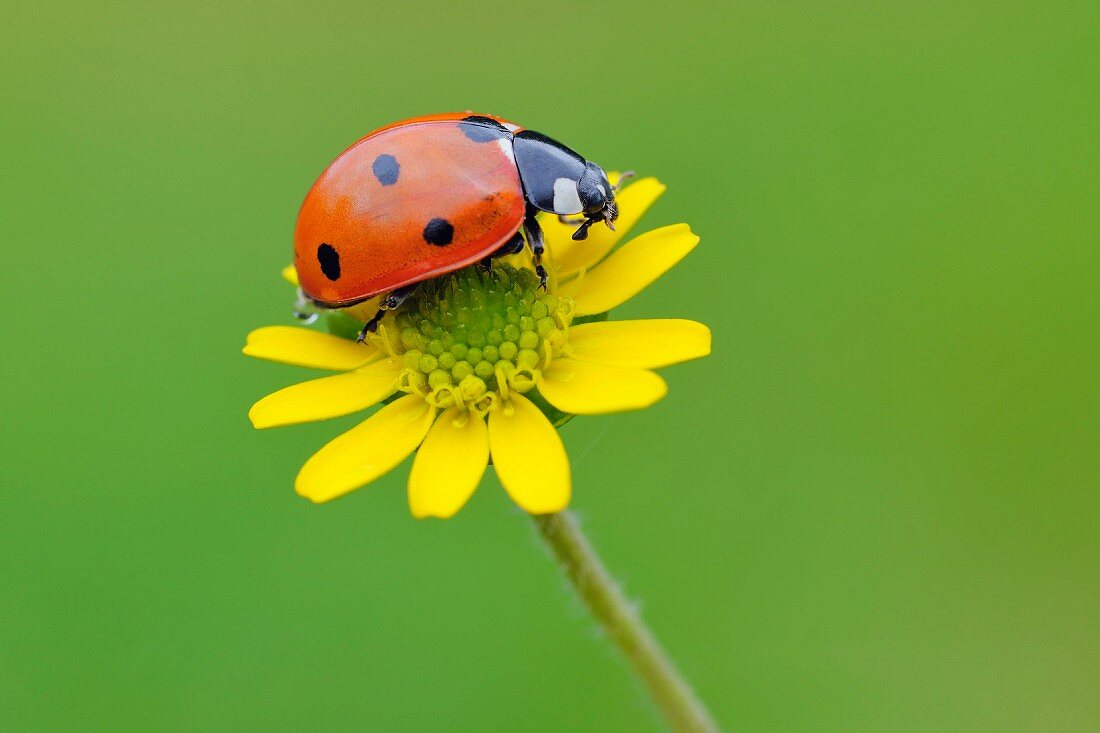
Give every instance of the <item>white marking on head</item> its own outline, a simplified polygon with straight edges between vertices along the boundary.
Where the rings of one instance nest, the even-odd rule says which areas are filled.
[[[509,137],[498,139],[497,143],[505,154],[512,162],[514,165],[515,161],[515,157],[513,147],[513,140]]]
[[[512,123],[505,122],[504,125],[509,131],[514,133],[521,128],[517,125]]]
[[[554,194],[553,204],[555,213],[562,214],[572,214],[579,213],[584,209],[580,200],[576,182],[568,178],[562,177],[555,180],[553,188]]]

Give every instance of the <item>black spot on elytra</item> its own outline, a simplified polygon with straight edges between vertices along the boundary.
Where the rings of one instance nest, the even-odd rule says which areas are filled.
[[[470,140],[481,143],[494,141],[505,137],[510,134],[507,128],[499,122],[489,117],[474,115],[465,118],[459,123],[459,127]]]
[[[448,245],[453,241],[454,227],[449,222],[441,218],[433,218],[428,223],[424,229],[423,236],[427,243],[438,246],[443,246]]]
[[[317,258],[323,273],[329,280],[334,281],[338,280],[341,275],[340,258],[338,252],[330,245],[326,243],[322,243],[318,248],[317,253]]]
[[[393,185],[398,179],[400,170],[400,166],[397,160],[394,156],[387,154],[382,154],[375,159],[372,165],[372,172],[383,186]]]

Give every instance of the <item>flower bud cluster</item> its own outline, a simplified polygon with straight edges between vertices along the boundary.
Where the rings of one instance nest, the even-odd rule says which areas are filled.
[[[509,391],[527,392],[534,388],[541,371],[563,350],[574,308],[573,299],[539,291],[538,279],[532,271],[495,262],[491,272],[479,264],[423,283],[412,300],[396,312],[394,320],[387,319],[379,333],[380,344],[404,365],[401,382],[403,391],[420,393],[438,407],[460,406],[487,413],[495,400],[507,397]],[[395,331],[386,333],[385,325],[390,325]]]

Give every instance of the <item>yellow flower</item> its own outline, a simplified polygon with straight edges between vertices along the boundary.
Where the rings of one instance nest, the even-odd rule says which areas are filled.
[[[257,358],[340,373],[287,387],[256,402],[248,415],[256,429],[341,417],[386,402],[364,422],[324,446],[305,463],[296,480],[296,492],[316,502],[331,500],[373,481],[416,452],[408,482],[409,506],[414,517],[452,517],[474,493],[490,460],[506,491],[521,508],[536,515],[564,510],[571,498],[571,479],[567,456],[555,426],[573,415],[612,413],[649,407],[667,393],[666,383],[651,370],[707,355],[710,350],[710,331],[702,324],[685,320],[606,321],[606,313],[640,292],[688,254],[700,241],[684,223],[649,231],[611,251],[666,188],[655,179],[647,177],[620,191],[617,231],[593,227],[587,240],[576,242],[569,238],[574,228],[548,216],[541,219],[547,242],[551,278],[548,290],[541,293],[523,255],[495,264],[491,272],[474,266],[424,284],[411,305],[387,315],[367,345],[306,328],[283,326],[264,327],[250,333],[243,353]],[[295,282],[293,269],[283,275]]]

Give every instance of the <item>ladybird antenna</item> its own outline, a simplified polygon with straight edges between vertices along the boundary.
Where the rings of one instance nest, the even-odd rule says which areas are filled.
[[[620,174],[616,183],[612,186],[613,190],[617,192],[624,186],[625,182],[635,177],[635,171],[629,170]]]

